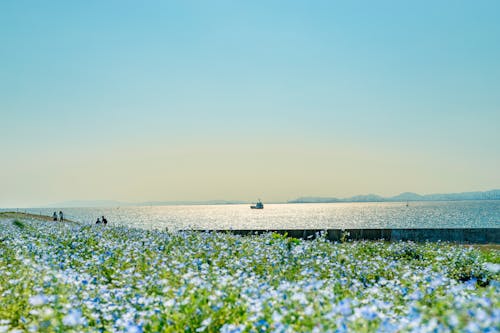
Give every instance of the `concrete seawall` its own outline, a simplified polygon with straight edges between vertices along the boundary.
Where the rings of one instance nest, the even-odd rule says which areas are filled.
[[[483,244],[489,243],[500,244],[500,228],[454,228],[432,229],[421,229],[417,228],[415,229],[290,229],[286,230],[282,229],[276,230],[210,230],[214,232],[227,232],[240,235],[245,235],[260,234],[268,232],[272,232],[280,234],[286,234],[290,237],[304,239],[313,239],[321,232],[326,233],[327,240],[334,241],[340,241],[342,237],[351,240],[376,240],[399,241],[432,242],[443,241],[460,243]]]

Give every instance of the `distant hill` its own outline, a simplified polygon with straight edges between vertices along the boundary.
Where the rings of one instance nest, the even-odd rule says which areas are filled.
[[[296,199],[288,201],[288,203],[325,203],[348,202],[395,202],[418,201],[450,201],[473,200],[500,200],[500,190],[493,190],[482,192],[467,192],[459,193],[439,194],[421,195],[410,192],[405,192],[395,196],[389,197],[383,197],[375,194],[359,195],[347,198],[323,197],[300,197]],[[178,205],[219,205],[242,204],[247,204],[250,202],[234,200],[219,200],[197,201],[151,201],[134,203],[109,200],[73,200],[47,205],[46,207],[54,208],[73,207],[114,207],[137,206],[155,206]]]
[[[240,201],[218,200],[210,200],[206,201],[157,201],[143,202],[135,204],[135,205],[140,206],[158,206],[179,205],[221,205],[242,204],[247,203],[249,202]]]
[[[359,195],[351,197],[347,199],[350,202],[376,202],[385,201],[385,198],[382,197],[378,195],[372,194],[368,194],[366,195]]]
[[[411,192],[405,192],[398,195],[388,198],[391,201],[420,201],[425,200],[425,196],[421,195]]]
[[[288,203],[328,203],[343,202],[343,200],[341,199],[336,198],[332,197],[300,197],[298,198],[293,200],[289,200]]]
[[[437,194],[421,195],[410,192],[405,192],[395,196],[389,197],[383,197],[375,194],[361,195],[341,199],[332,197],[300,197],[296,199],[288,201],[290,203],[322,203],[345,202],[391,202],[414,201],[451,201],[474,200],[500,200],[500,190],[489,190],[491,191],[477,192],[449,193],[450,194]]]
[[[110,207],[129,206],[134,204],[110,200],[74,200],[70,201],[66,201],[52,204],[45,206],[52,208],[67,207],[65,208],[72,207],[78,208],[81,207]]]
[[[492,191],[478,192],[465,192],[461,193],[441,194],[434,194],[425,196],[427,200],[447,200],[451,201],[456,200],[500,200],[500,190],[490,190]]]
[[[247,202],[239,201],[218,200],[202,201],[152,201],[135,203],[115,201],[111,200],[71,200],[73,201],[68,201],[56,203],[45,206],[45,207],[56,208],[69,208],[92,207],[114,207],[137,206],[157,206],[180,205],[215,205],[238,204],[248,203]]]

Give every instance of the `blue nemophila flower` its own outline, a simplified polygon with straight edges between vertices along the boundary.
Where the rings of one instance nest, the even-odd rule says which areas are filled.
[[[220,332],[221,333],[241,333],[244,331],[245,327],[245,325],[226,324],[225,324],[221,327]]]
[[[86,323],[86,319],[82,316],[82,312],[80,310],[76,310],[72,309],[63,319],[63,324],[67,326],[72,326],[83,325]]]
[[[356,309],[362,317],[366,320],[371,321],[377,318],[378,316],[378,314],[375,307],[373,306],[363,306],[363,307]]]
[[[0,231],[0,238],[6,238],[0,259],[0,286],[0,299],[8,300],[8,304],[30,304],[27,310],[15,308],[8,311],[0,307],[0,324],[16,330],[12,323],[21,321],[25,328],[36,327],[41,330],[62,320],[68,323],[76,321],[75,330],[121,332],[153,329],[158,325],[169,331],[181,330],[185,327],[207,331],[292,331],[356,331],[358,325],[369,327],[368,331],[437,331],[474,329],[474,322],[481,332],[500,325],[499,295],[500,287],[497,275],[478,259],[477,252],[450,245],[368,242],[351,242],[347,244],[333,244],[320,239],[289,245],[287,239],[269,235],[244,237],[222,234],[186,232],[180,235],[126,228],[71,227],[35,222],[23,233],[7,224]],[[39,306],[36,295],[48,295]],[[200,318],[212,318],[211,324],[203,325]],[[436,318],[434,306],[440,309],[441,318]],[[13,318],[16,311],[20,314],[12,321],[2,322]],[[464,281],[476,278],[473,285]],[[444,258],[433,262],[434,257]]]
[[[132,322],[129,322],[125,325],[124,330],[127,333],[142,333],[143,331],[143,329],[141,325],[138,325]]]
[[[465,326],[464,331],[464,332],[468,333],[472,333],[481,332],[481,329],[479,325],[475,322],[471,321]]]
[[[352,313],[352,309],[351,305],[352,303],[351,299],[348,299],[348,298],[339,302],[338,307],[337,305],[337,310],[341,315],[346,316],[350,315]]]
[[[377,332],[382,333],[389,333],[398,332],[399,328],[397,321],[389,319],[384,319],[380,324],[380,325],[377,330]]]
[[[465,283],[466,288],[470,290],[474,290],[476,287],[477,283],[477,279],[476,278],[472,278],[468,280]]]

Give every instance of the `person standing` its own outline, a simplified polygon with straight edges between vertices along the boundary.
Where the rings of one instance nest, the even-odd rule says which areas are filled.
[[[61,211],[59,211],[59,218],[61,222],[62,222],[64,218],[63,217],[63,212]]]
[[[57,214],[54,210],[53,215],[53,221],[57,221],[58,219]]]

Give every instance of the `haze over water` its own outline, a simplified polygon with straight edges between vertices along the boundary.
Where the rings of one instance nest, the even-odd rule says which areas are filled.
[[[338,203],[316,204],[266,204],[264,210],[251,210],[248,205],[212,205],[166,206],[118,207],[108,208],[63,208],[66,218],[86,223],[95,223],[96,218],[105,215],[111,225],[122,225],[150,229],[229,229],[286,229],[371,228],[441,228],[464,227],[472,228],[491,227],[500,227],[500,201],[490,201],[415,202],[410,202],[408,208],[404,202],[376,203]],[[55,208],[26,209],[30,212],[51,215]]]

